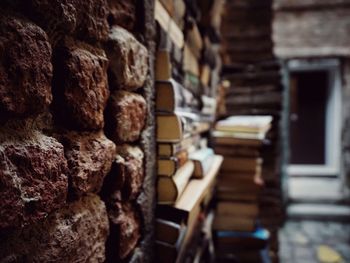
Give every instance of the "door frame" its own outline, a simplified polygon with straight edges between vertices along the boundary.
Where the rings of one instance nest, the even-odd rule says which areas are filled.
[[[298,72],[321,71],[327,71],[329,75],[328,94],[327,98],[326,113],[325,149],[325,165],[296,165],[298,164],[291,165],[288,163],[287,170],[288,176],[328,176],[335,177],[340,175],[341,169],[341,136],[342,114],[342,106],[341,104],[342,100],[341,96],[342,92],[340,61],[337,59],[332,58],[330,59],[292,59],[285,62],[288,83],[287,84],[288,93],[290,89],[290,78],[292,73]],[[290,105],[290,100],[287,104]],[[288,111],[288,119],[289,115],[289,108]]]

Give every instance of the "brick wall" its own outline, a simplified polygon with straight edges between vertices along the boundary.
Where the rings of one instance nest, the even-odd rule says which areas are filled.
[[[32,0],[2,1],[0,8],[0,194],[4,198],[0,205],[0,262],[114,262],[119,260],[138,262],[150,262],[154,197],[154,135],[153,104],[153,64],[154,42],[153,1],[99,0],[68,0],[64,1]]]

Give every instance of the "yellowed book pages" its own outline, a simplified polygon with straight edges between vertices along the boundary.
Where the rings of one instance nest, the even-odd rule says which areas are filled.
[[[180,49],[184,46],[184,37],[183,33],[173,19],[172,19],[167,11],[159,0],[155,0],[155,18],[163,29],[163,30],[167,32],[172,42]]]
[[[194,169],[194,165],[192,161],[189,161],[179,169],[177,171],[173,176],[158,176],[157,188],[158,198],[158,204],[174,204],[179,197],[180,197],[193,173]]]
[[[172,66],[170,60],[170,56],[169,51],[165,50],[158,50],[156,54],[155,73],[155,80],[159,81],[163,81],[168,80],[172,77]]]
[[[212,166],[209,171],[204,177],[203,179],[192,179],[189,183],[184,192],[178,201],[176,202],[174,207],[180,210],[184,211],[188,213],[188,222],[195,220],[198,215],[191,212],[195,209],[200,210],[200,204],[208,191],[214,183],[219,170],[223,160],[223,156],[216,155],[212,161]]]
[[[183,138],[183,131],[182,122],[180,117],[174,114],[172,115],[157,115],[156,118],[157,125],[156,129],[157,137],[157,142],[180,142]]]
[[[200,73],[199,70],[199,66],[198,62],[196,58],[189,47],[186,45],[185,44],[184,53],[183,65],[183,69],[185,72],[189,72],[191,73],[197,77],[199,77]]]

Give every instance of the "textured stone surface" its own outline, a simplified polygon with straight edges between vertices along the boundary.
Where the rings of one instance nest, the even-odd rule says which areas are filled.
[[[338,260],[330,261],[331,262],[348,262],[350,259],[350,227],[348,223],[344,223],[327,221],[318,221],[302,220],[298,221],[290,220],[285,225],[279,232],[280,251],[279,254],[281,262],[291,263],[300,262],[316,263],[317,262],[328,262],[323,256],[337,255]],[[320,251],[325,249],[329,251]]]
[[[83,130],[95,130],[100,129],[104,126],[103,112],[106,105],[109,94],[107,79],[107,71],[108,61],[103,50],[81,43],[75,43],[71,41],[66,41],[65,45],[57,50],[54,57],[54,109],[60,123],[66,126],[76,128]]]
[[[68,181],[65,174],[67,171],[67,163],[64,154],[63,146],[56,139],[44,135],[36,131],[21,131],[8,129],[7,131],[0,130],[0,195],[3,197],[0,203],[0,229],[15,226],[19,226],[42,219],[55,209],[59,208],[65,204],[68,185]]]
[[[89,262],[93,263],[105,261],[105,244],[109,230],[108,219],[105,206],[98,196],[91,194],[50,215],[44,222],[30,226],[21,231],[13,232],[10,234],[5,234],[0,241],[0,262],[82,262]]]
[[[136,21],[136,0],[108,0],[109,9],[108,12],[108,20],[111,25],[118,25],[130,31],[133,31]]]
[[[148,53],[146,48],[130,33],[126,30],[118,26],[113,26],[110,32],[106,48],[107,55],[110,61],[109,69],[111,82],[109,86],[113,89],[119,89],[134,90],[140,87],[144,84],[148,70]]]
[[[132,200],[136,199],[139,194],[141,190],[144,177],[144,163],[143,161],[144,155],[139,147],[124,144],[117,147],[117,156],[113,164],[111,172],[106,179],[104,184],[103,193],[107,199],[110,198],[120,200],[121,197],[124,200]]]
[[[345,8],[318,10],[306,10],[295,12],[277,12],[275,16],[275,20],[273,24],[274,31],[275,51],[276,55],[285,58],[291,57],[334,56],[349,56],[350,52],[349,41],[350,43],[349,33],[350,21],[348,18],[350,15],[350,8]]]
[[[69,182],[70,183],[69,188],[74,197],[78,197],[90,192],[97,193],[100,191],[104,179],[110,170],[116,154],[116,147],[114,143],[108,139],[106,137],[103,132],[89,133],[85,133],[69,132],[59,138],[64,146],[65,154],[68,164],[68,175],[70,179]]]
[[[133,250],[136,246],[140,238],[140,221],[139,216],[134,206],[130,203],[125,202],[123,203],[119,202],[115,202],[108,210],[108,215],[111,225],[111,233],[108,240],[107,245],[107,255],[108,259],[107,262],[115,262],[118,258],[123,259],[127,257]]]
[[[51,89],[52,70],[51,59],[51,47],[44,31],[32,23],[22,19],[1,14],[0,17],[0,121],[12,117],[24,117],[37,114],[44,111],[51,102],[52,98]]]
[[[349,4],[350,2],[349,0],[292,0],[294,1],[288,0],[274,0],[274,8],[278,10],[281,9],[291,9],[296,8],[294,9],[313,8],[313,9],[320,8],[328,8],[334,6],[340,6],[345,4]]]
[[[22,9],[22,12],[28,15],[37,23],[47,31],[50,37],[51,41],[55,42],[65,35],[72,35],[76,36],[80,39],[92,41],[101,40],[105,40],[108,35],[107,10],[107,4],[106,0],[26,0],[17,0],[20,9]]]
[[[145,172],[145,177],[143,183],[143,190],[138,197],[137,202],[142,220],[142,239],[140,240],[138,248],[133,251],[130,261],[131,263],[142,262],[155,262],[153,250],[154,240],[154,209],[156,201],[155,192],[156,179],[155,175],[156,161],[155,136],[154,97],[155,93],[154,84],[154,62],[153,58],[156,50],[155,38],[156,24],[154,18],[154,0],[144,0],[142,3],[142,10],[144,10],[144,19],[139,23],[142,27],[142,31],[145,39],[145,45],[147,48],[149,55],[149,72],[143,87],[143,93],[147,103],[147,118],[145,126],[141,135],[140,143],[144,152]]]
[[[132,142],[138,140],[140,136],[142,130],[145,124],[146,118],[146,101],[141,95],[125,91],[116,91],[111,95],[106,111],[106,118],[109,122],[106,122],[106,132],[114,142]]]

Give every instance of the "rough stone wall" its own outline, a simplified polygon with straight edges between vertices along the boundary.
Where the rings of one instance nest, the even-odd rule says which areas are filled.
[[[309,0],[305,1],[299,0],[295,1],[283,0],[275,0],[275,20],[273,26],[275,47],[274,49],[277,56],[282,58],[299,57],[308,57],[312,56],[316,57],[329,56],[350,56],[350,18],[350,0]]]
[[[0,2],[0,195],[4,198],[0,205],[0,262],[150,262],[152,258],[151,249],[154,202],[154,163],[153,74],[154,40],[153,1],[99,0],[28,0],[9,1]]]

